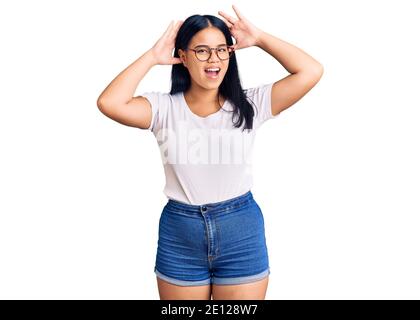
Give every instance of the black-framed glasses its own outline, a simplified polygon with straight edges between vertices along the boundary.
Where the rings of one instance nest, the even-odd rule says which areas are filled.
[[[208,46],[199,46],[194,49],[190,48],[186,50],[191,50],[195,52],[196,58],[201,61],[207,61],[211,56],[211,50],[216,50],[216,53],[220,60],[228,60],[234,51],[234,50],[233,46],[223,45],[222,45],[215,48],[211,48]]]

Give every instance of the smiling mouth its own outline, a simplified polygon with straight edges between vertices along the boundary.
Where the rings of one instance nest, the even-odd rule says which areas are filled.
[[[207,77],[212,78],[217,78],[219,73],[220,73],[221,69],[219,68],[209,68],[204,70]]]

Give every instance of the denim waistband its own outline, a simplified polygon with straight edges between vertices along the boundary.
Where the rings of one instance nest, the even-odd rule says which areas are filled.
[[[253,195],[250,190],[245,193],[239,196],[219,202],[202,204],[203,205],[195,205],[189,204],[172,199],[168,199],[167,206],[171,208],[177,209],[187,213],[199,213],[205,211],[210,211],[215,213],[227,210],[232,208],[239,207],[253,199]]]

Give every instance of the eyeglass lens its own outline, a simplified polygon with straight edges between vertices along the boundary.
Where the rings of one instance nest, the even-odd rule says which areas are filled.
[[[211,51],[209,47],[197,47],[196,50],[196,54],[198,59],[204,61],[209,59]],[[216,51],[218,56],[221,60],[225,60],[229,58],[232,52],[231,52],[230,48],[226,45],[222,46],[219,46]]]

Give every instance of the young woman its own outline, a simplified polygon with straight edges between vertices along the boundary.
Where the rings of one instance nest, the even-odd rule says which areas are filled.
[[[155,267],[160,299],[265,299],[270,271],[265,235],[263,215],[251,192],[252,182],[252,147],[256,131],[266,120],[278,117],[279,113],[298,101],[319,81],[323,72],[322,65],[301,50],[257,28],[233,6],[237,19],[219,11],[224,20],[210,15],[194,15],[183,21],[171,23],[163,35],[154,46],[120,73],[108,86],[98,99],[98,107],[102,113],[120,123],[152,131],[160,147],[166,178],[164,192],[168,200],[162,211],[159,224],[159,236]],[[256,45],[270,54],[289,71],[290,75],[277,81],[246,90],[241,89],[235,51]],[[154,65],[172,65],[172,85],[170,93],[147,92],[137,97],[132,97],[139,83]],[[232,35],[237,43],[232,43]]]

